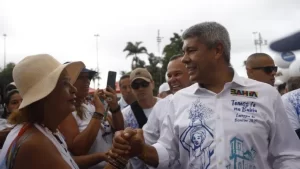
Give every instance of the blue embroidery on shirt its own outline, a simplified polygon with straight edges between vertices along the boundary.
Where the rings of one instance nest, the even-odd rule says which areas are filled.
[[[292,104],[295,109],[298,116],[300,116],[300,92],[296,91],[298,92],[292,92],[289,94],[288,101]]]
[[[112,129],[108,121],[102,121],[101,126],[102,124],[103,129],[103,133],[102,136],[106,143],[108,143],[107,135],[109,137],[111,137],[110,134],[112,133]]]
[[[230,157],[229,157],[232,162],[233,162],[233,166],[230,164],[229,164],[225,167],[228,169],[256,169],[256,167],[253,163],[256,153],[256,151],[252,146],[251,150],[244,150],[244,141],[236,137],[233,137],[230,142],[231,148]]]
[[[126,121],[128,126],[126,127],[130,127],[134,129],[140,128],[139,127],[139,126],[137,121],[133,113],[131,112],[129,112],[126,116]]]
[[[191,169],[195,168],[200,169],[206,169],[209,167],[214,150],[210,148],[210,147],[214,140],[213,130],[206,125],[205,122],[206,119],[210,118],[213,113],[213,111],[202,104],[198,98],[192,105],[192,106],[189,111],[189,116],[190,122],[189,127],[187,127],[181,135],[180,138],[180,142],[184,149],[188,152],[189,152],[190,163],[190,167]]]

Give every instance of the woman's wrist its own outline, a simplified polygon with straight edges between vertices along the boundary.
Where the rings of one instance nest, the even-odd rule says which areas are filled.
[[[103,114],[96,111],[95,113],[94,111],[92,118],[93,118],[97,119],[102,120],[104,116]]]

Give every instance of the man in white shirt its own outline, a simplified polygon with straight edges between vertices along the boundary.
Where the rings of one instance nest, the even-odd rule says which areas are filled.
[[[191,84],[187,70],[185,66],[181,61],[183,55],[176,55],[171,58],[167,67],[167,70],[168,84],[172,93],[165,98],[157,102],[152,110],[151,114],[150,114],[147,122],[143,127],[143,133],[146,144],[147,144],[151,145],[156,143],[160,136],[160,132],[162,129],[161,127],[169,107],[167,106],[172,98],[174,93],[175,93],[183,88],[190,86]],[[144,163],[140,161],[135,159],[134,162],[132,159],[133,167],[135,169],[140,169],[147,168],[144,164]],[[180,164],[176,161],[170,168],[179,168]]]
[[[176,55],[171,58],[167,67],[168,84],[172,93],[167,97],[157,102],[152,111],[147,122],[143,128],[144,136],[146,143],[151,145],[157,142],[158,138],[159,139],[161,128],[162,123],[165,117],[168,110],[167,106],[170,101],[173,97],[173,93],[174,94],[178,91],[191,85],[187,69],[184,63],[183,64],[181,60],[183,56],[184,55]]]
[[[300,139],[300,89],[296,89],[296,90],[291,91],[287,93],[282,96],[282,100],[285,107],[285,112],[286,112],[290,123],[293,129],[294,129]]]
[[[242,168],[279,169],[300,168],[300,143],[288,122],[281,99],[280,94],[270,85],[238,76],[233,70],[230,64],[230,41],[228,32],[223,26],[215,22],[205,22],[193,26],[186,30],[182,35],[184,42],[183,48],[184,56],[182,60],[186,65],[191,80],[197,83],[176,93],[169,103],[169,111],[163,123],[160,137],[157,143],[151,146],[144,143],[142,132],[138,130],[126,129],[125,131],[116,133],[112,152],[127,156],[138,156],[150,166],[161,168],[166,168],[176,160],[180,161],[182,169],[200,169],[226,168],[238,169]]]
[[[122,95],[122,96],[119,101],[119,103],[118,101],[121,110],[122,110],[132,103],[136,100],[132,92],[132,90],[130,84],[131,84],[130,80],[130,76],[128,75],[123,75],[120,79],[119,81],[120,91]]]

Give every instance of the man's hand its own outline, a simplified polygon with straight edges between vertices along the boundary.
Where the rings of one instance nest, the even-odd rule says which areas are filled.
[[[116,132],[113,142],[113,146],[111,152],[110,150],[109,155],[115,158],[119,157],[117,156],[129,157],[129,158],[141,155],[143,150],[143,147],[145,143],[144,141],[143,134],[142,130],[140,129],[135,130],[130,128],[126,128],[124,131],[120,131]]]

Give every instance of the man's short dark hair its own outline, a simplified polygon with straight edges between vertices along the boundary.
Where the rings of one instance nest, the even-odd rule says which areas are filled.
[[[130,78],[130,75],[128,74],[126,74],[122,76],[121,77],[119,81],[119,85],[121,88],[121,82],[120,84],[121,80],[125,79]]]
[[[293,77],[289,78],[289,79],[286,83],[286,88],[289,92],[300,88],[300,76],[296,76],[298,77]]]
[[[173,56],[169,59],[169,63],[170,62],[174,60],[178,60],[176,59],[183,57],[183,54],[178,54]]]

